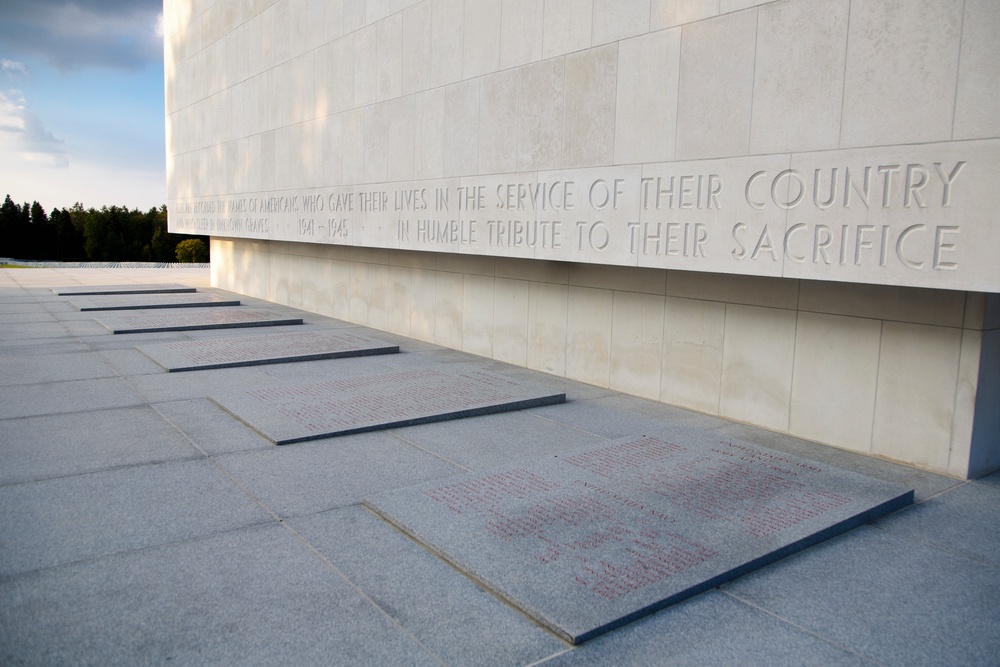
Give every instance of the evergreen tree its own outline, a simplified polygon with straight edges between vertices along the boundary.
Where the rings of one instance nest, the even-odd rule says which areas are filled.
[[[50,259],[56,256],[56,233],[49,217],[39,202],[33,201],[30,210],[30,222],[28,234],[28,244],[26,252],[26,258],[35,259]]]
[[[63,261],[145,261],[176,262],[177,245],[182,241],[200,237],[168,233],[168,210],[166,205],[146,211],[115,206],[85,209],[80,201],[67,209],[53,209],[48,215],[40,203],[17,205],[8,194],[0,208],[0,256],[24,259],[53,259]],[[189,244],[184,256],[190,261],[207,261],[208,248],[204,240],[199,239],[199,244]]]
[[[0,208],[0,255],[10,257],[17,257],[14,237],[20,214],[20,207],[14,203],[9,194],[8,194]]]
[[[72,215],[68,209],[60,210],[54,209],[50,217],[56,232],[56,250],[55,259],[62,261],[79,261],[85,258],[82,241],[82,236],[77,228],[73,223]]]

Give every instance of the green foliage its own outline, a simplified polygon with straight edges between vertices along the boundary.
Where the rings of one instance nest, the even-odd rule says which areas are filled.
[[[181,263],[204,263],[208,261],[209,253],[208,248],[204,242],[200,239],[186,239],[178,243],[176,247],[176,253],[177,261]]]
[[[174,262],[177,255],[177,245],[184,240],[194,240],[200,237],[168,233],[167,228],[167,207],[163,206],[145,211],[116,206],[85,209],[80,202],[67,209],[53,209],[48,215],[39,202],[16,204],[8,194],[0,208],[0,256],[22,259],[73,261],[129,261]],[[199,240],[204,251],[195,262],[208,262],[208,250],[204,240]]]

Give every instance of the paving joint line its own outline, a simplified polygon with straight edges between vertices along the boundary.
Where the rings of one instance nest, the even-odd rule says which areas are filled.
[[[228,529],[218,530],[189,537],[127,549],[118,550],[45,566],[17,573],[0,575],[0,582],[11,581],[21,577],[62,568],[100,561],[104,559],[149,551],[175,545],[190,543],[209,538],[256,528],[276,525],[272,521],[260,521]]]
[[[424,447],[398,433],[398,428],[394,429],[387,429],[389,435],[431,456],[449,464],[456,466],[466,473],[471,472],[475,470],[451,460],[446,457]]]
[[[889,666],[871,656],[860,652],[848,646],[844,645],[813,630],[797,623],[764,607],[724,589],[720,585],[716,590],[725,595],[739,602],[747,605],[778,620],[818,639],[834,647],[859,657],[881,667],[887,667]]]
[[[348,585],[356,594],[375,608],[384,616],[402,633],[413,641],[439,664],[443,666],[448,666],[446,662],[435,652],[428,647],[397,619],[370,596],[342,570],[331,561],[300,533],[291,526],[279,515],[262,500],[247,488],[245,484],[231,473],[214,457],[196,443],[176,424],[172,420],[157,409],[155,405],[149,404],[155,411],[174,428],[211,462],[231,483],[273,517],[275,521],[298,540],[307,550],[312,552],[322,563]]]

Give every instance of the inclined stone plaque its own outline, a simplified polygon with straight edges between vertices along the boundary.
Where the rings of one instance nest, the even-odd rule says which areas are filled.
[[[391,345],[366,337],[346,332],[326,333],[310,333],[269,334],[207,340],[189,341],[138,347],[140,351],[170,372],[186,371],[347,357],[397,353],[399,349],[398,345]]]
[[[127,294],[153,294],[186,293],[196,292],[196,288],[177,284],[128,284],[130,285],[82,286],[74,286],[51,288],[56,295],[65,296],[104,295]]]
[[[366,498],[362,503],[490,591],[575,645],[913,502],[913,491],[736,440],[710,438],[710,434],[663,436],[638,436],[569,454],[528,461],[488,473],[474,473]]]
[[[207,310],[195,312],[159,311],[102,315],[97,321],[114,334],[140,333],[273,326],[303,324],[302,318],[285,316],[266,310],[254,310],[243,308],[235,308],[227,310]]]
[[[187,293],[185,294],[152,294],[104,295],[92,296],[86,299],[74,299],[70,303],[80,311],[101,311],[203,307],[240,306],[240,300],[211,294]]]
[[[211,397],[216,403],[278,445],[323,438],[561,403],[565,401],[565,394],[553,392],[542,387],[484,371],[463,369],[420,369],[368,376],[355,377],[303,385],[281,386],[228,393]]]

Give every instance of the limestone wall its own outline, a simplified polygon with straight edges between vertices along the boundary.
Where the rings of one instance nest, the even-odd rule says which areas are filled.
[[[1000,343],[995,314],[1000,286],[1000,189],[1000,4],[991,0],[689,0],[164,0],[168,197],[171,231],[211,234],[216,285],[506,361],[958,476],[978,475],[1000,464]]]
[[[996,183],[1000,178],[1000,101],[995,82],[1000,72],[1000,5],[990,0],[817,0],[673,2],[655,0],[167,0],[165,6],[170,229],[225,236],[806,279],[1000,292]]]
[[[456,349],[845,448],[963,477],[979,475],[1000,465],[998,405],[1000,302],[996,295],[647,269],[235,239],[213,238],[213,285]]]

